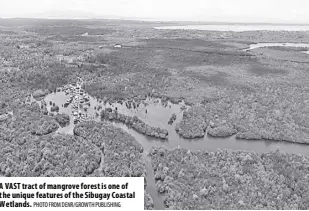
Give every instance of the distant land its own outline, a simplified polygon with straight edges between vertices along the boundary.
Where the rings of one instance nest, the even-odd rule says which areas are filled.
[[[118,20],[133,21],[154,22],[159,23],[157,22],[176,25],[182,24],[180,25],[225,25],[229,24],[234,25],[249,25],[247,24],[254,25],[309,25],[309,23],[297,23],[289,22],[291,23],[277,21],[263,22],[256,21],[254,22],[247,21],[249,22],[241,21],[215,21],[211,20],[207,21],[203,20],[188,20],[190,21],[182,20],[175,20],[160,18],[162,19],[154,18],[148,18],[135,16],[135,17],[132,16],[130,17],[118,15],[113,15],[107,14],[101,15],[91,12],[76,10],[50,10],[39,13],[27,14],[22,14],[17,17],[11,17],[4,14],[0,14],[0,18],[9,19],[53,19],[62,20],[60,19],[69,20]]]
[[[14,18],[0,17],[0,22],[6,21],[10,20],[14,22],[30,21],[47,20],[66,20],[87,21],[115,21],[119,22],[123,21],[136,22],[134,23],[141,22],[158,23],[166,25],[222,25],[266,25],[289,26],[308,26],[309,23],[288,23],[266,22],[231,22],[197,21],[188,21],[166,20],[160,20],[148,18],[128,17],[108,16],[104,16],[88,17],[85,12],[84,16],[79,16],[74,18],[73,16],[69,17],[65,17],[60,15],[61,14],[56,15],[52,15],[44,17],[43,14],[39,15],[35,17],[16,17]]]

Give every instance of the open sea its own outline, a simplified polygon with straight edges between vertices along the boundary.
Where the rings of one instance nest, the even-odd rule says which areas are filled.
[[[153,27],[156,29],[170,29],[197,30],[218,31],[232,31],[236,32],[253,31],[263,31],[261,30],[270,31],[309,31],[309,25],[284,25],[256,24],[220,24],[214,25],[211,24],[207,25],[185,25],[171,26]]]

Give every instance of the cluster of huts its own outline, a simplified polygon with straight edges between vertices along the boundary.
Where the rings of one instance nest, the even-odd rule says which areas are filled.
[[[69,95],[69,99],[65,102],[64,107],[69,107],[67,106],[71,105],[73,118],[74,124],[76,124],[85,120],[89,118],[87,114],[88,113],[83,113],[82,110],[83,105],[87,105],[90,106],[90,99],[89,95],[87,95],[82,87],[83,87],[83,82],[81,78],[78,78],[77,82],[74,84],[67,85],[62,88],[62,91],[67,95]]]

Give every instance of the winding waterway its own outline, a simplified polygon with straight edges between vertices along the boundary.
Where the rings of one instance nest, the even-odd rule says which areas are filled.
[[[156,189],[154,176],[149,157],[147,155],[150,149],[155,146],[164,146],[167,148],[172,149],[178,147],[184,148],[193,151],[203,150],[214,151],[221,149],[244,150],[258,152],[267,152],[275,150],[278,148],[288,153],[294,153],[309,156],[309,145],[297,144],[283,142],[263,140],[243,140],[235,139],[235,137],[223,138],[214,138],[207,136],[203,138],[190,140],[182,138],[176,133],[175,128],[176,124],[182,120],[183,110],[190,108],[183,103],[173,104],[171,102],[163,103],[160,99],[150,98],[140,102],[136,102],[134,107],[129,108],[126,104],[128,101],[109,104],[89,96],[90,105],[88,107],[86,112],[81,105],[81,110],[86,113],[90,120],[101,121],[99,114],[103,109],[108,108],[114,109],[117,107],[118,112],[130,116],[136,116],[143,121],[151,126],[156,126],[168,130],[168,139],[166,140],[151,137],[142,134],[124,124],[117,122],[110,122],[114,125],[121,128],[133,136],[137,141],[143,145],[144,149],[144,155],[147,171],[147,186],[146,190],[150,194],[154,201],[155,209],[164,209],[163,200],[163,196],[159,195]],[[67,113],[70,117],[70,124],[57,130],[57,133],[73,134],[74,125],[71,105],[67,107],[63,106],[69,97],[65,92],[59,91],[47,95],[44,100],[47,104],[47,108],[49,112],[53,103],[59,106],[59,113]],[[176,114],[176,120],[171,124],[167,124],[172,114]]]

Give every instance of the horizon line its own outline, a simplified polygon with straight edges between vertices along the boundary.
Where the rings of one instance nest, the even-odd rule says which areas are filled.
[[[80,18],[76,17],[78,18],[52,17],[0,17],[0,19],[11,20],[17,19],[38,20],[64,20],[62,21],[69,20],[78,20],[82,21],[91,20],[108,20],[129,21],[150,22],[156,22],[175,23],[173,22],[180,23],[199,23],[208,25],[211,24],[233,24],[237,25],[248,24],[272,25],[309,25],[309,23],[301,22],[303,23],[297,22],[263,22],[253,21],[249,22],[231,21],[214,21],[192,20],[161,20],[153,18],[141,18],[135,17],[137,18],[131,17],[126,18],[124,17],[114,17],[116,18],[111,17],[107,18],[92,17],[86,18],[84,17]]]

